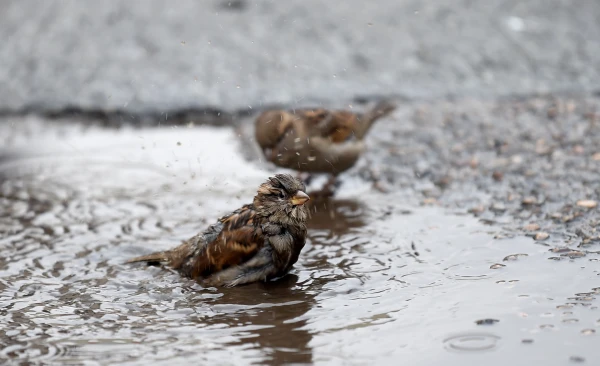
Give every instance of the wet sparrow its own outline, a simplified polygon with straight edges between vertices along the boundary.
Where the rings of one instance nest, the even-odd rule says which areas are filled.
[[[246,205],[228,215],[222,217],[214,224],[174,249],[130,259],[127,263],[140,262],[163,263],[179,271],[182,275],[195,279],[201,279],[205,285],[230,287],[257,281],[264,281],[285,275],[298,259],[300,253],[305,244],[306,230],[306,223],[309,213],[304,204],[309,199],[303,183],[289,174],[279,174],[270,178],[259,187],[252,204]]]
[[[365,113],[359,114],[343,110],[309,109],[291,111],[277,110],[264,111],[255,121],[255,138],[267,160],[281,167],[293,169],[301,172],[316,173],[328,173],[332,175],[326,188],[334,183],[337,175],[352,167],[356,162],[365,149],[363,139],[375,121],[393,111],[396,107],[392,103],[385,101],[379,103]]]

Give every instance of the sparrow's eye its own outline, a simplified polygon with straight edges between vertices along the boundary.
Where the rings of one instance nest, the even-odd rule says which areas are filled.
[[[279,191],[278,196],[280,199],[284,199],[285,197],[285,193],[283,191]]]

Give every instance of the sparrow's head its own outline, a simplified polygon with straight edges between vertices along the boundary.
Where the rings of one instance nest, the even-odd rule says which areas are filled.
[[[285,225],[304,225],[309,215],[308,208],[304,205],[310,198],[305,192],[305,185],[299,180],[288,174],[278,174],[269,179],[259,187],[257,194],[254,198],[254,206],[260,216],[267,217],[270,222]]]

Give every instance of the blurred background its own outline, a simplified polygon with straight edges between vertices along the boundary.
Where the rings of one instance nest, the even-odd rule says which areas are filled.
[[[316,0],[266,1],[234,0],[181,1],[148,0],[86,2],[80,1],[3,0],[0,15],[0,82],[1,88],[0,113],[59,112],[74,107],[86,111],[123,111],[130,114],[147,113],[165,113],[184,109],[242,111],[266,105],[348,101],[357,98],[388,96],[429,99],[450,96],[490,97],[560,92],[589,92],[598,90],[600,78],[600,2],[593,0],[515,0],[493,1],[454,0],[424,1],[410,0],[329,2]]]

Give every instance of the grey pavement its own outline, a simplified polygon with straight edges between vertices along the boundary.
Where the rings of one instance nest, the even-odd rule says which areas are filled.
[[[69,107],[107,111],[121,110],[128,113],[159,112],[166,110],[216,108],[232,111],[259,107],[266,104],[283,103],[331,102],[382,96],[434,99],[447,96],[493,97],[520,94],[547,93],[585,93],[600,90],[600,1],[594,0],[478,0],[432,0],[331,1],[305,0],[267,1],[115,0],[95,1],[4,0],[0,9],[0,111],[11,112],[58,110]]]

